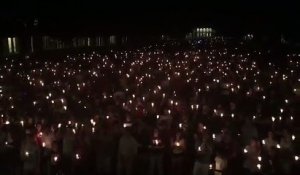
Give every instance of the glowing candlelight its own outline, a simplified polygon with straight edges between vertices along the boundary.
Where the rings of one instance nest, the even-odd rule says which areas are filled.
[[[265,140],[262,140],[262,144],[265,145]]]
[[[179,147],[180,146],[180,142],[176,141],[175,144],[175,146]]]
[[[179,128],[182,128],[182,123],[179,123]]]
[[[201,146],[198,146],[198,152],[202,151],[202,150]]]
[[[299,160],[299,156],[295,156],[295,160],[298,161]]]
[[[57,162],[58,160],[58,156],[54,156],[53,158],[54,162]]]
[[[296,139],[295,135],[292,135],[292,140],[295,140]]]
[[[244,149],[244,153],[248,153],[248,150],[246,149]]]
[[[46,145],[46,143],[44,141],[42,144],[42,147],[45,147]]]
[[[29,152],[27,151],[25,151],[25,156],[28,157],[29,156]]]
[[[78,153],[76,154],[75,155],[76,160],[79,160],[80,159],[80,155]]]
[[[154,103],[152,101],[151,105],[153,109],[154,106]]]
[[[24,124],[24,121],[22,120],[21,119],[20,123],[22,126],[23,128]]]
[[[123,128],[127,128],[132,126],[132,124],[130,123],[124,123],[123,126]]]
[[[262,157],[260,156],[258,156],[258,160],[261,161],[262,159]]]
[[[278,149],[282,148],[281,147],[280,144],[277,144],[276,147]]]
[[[257,164],[257,167],[260,171],[261,167],[261,164]]]
[[[275,120],[275,117],[272,116],[272,122],[276,121]]]

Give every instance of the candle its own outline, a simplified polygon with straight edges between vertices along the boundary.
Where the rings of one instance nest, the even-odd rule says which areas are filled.
[[[299,156],[296,156],[294,157],[297,162],[299,160]]]
[[[161,142],[157,139],[155,139],[154,142],[155,145],[157,145]]]
[[[176,141],[175,144],[175,146],[179,147],[180,146],[180,142]]]
[[[58,160],[58,156],[54,156],[53,158],[54,162],[57,162]]]
[[[154,103],[152,101],[151,105],[153,109],[154,106]]]
[[[23,128],[24,124],[24,121],[22,120],[21,119],[20,123],[22,126]]]
[[[265,145],[265,140],[262,140],[262,144]]]
[[[25,156],[28,157],[29,157],[29,152],[27,151],[25,151]]]
[[[292,140],[295,140],[296,136],[295,138],[295,135],[292,135]]]
[[[42,147],[45,147],[46,145],[46,143],[44,141],[42,144]]]
[[[261,161],[262,159],[262,157],[260,156],[258,156],[258,160]]]
[[[79,160],[80,159],[80,155],[78,153],[76,154],[75,155],[76,160]]]
[[[198,146],[198,152],[202,151],[202,150],[201,146]]]
[[[124,123],[123,126],[123,128],[131,127],[133,125],[130,123]]]
[[[261,164],[257,164],[257,167],[260,171],[261,167]]]
[[[280,149],[281,147],[279,143],[278,145],[277,143],[276,148]]]
[[[182,128],[182,123],[179,123],[179,128]]]
[[[246,149],[244,149],[244,153],[248,153],[248,150]]]
[[[275,120],[275,117],[272,116],[272,122],[276,121]]]

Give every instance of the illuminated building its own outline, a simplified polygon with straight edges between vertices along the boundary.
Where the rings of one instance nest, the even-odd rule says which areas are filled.
[[[202,28],[196,27],[198,28],[195,28],[191,31],[193,32],[191,32],[186,35],[186,39],[191,39],[191,40],[195,39],[206,38],[210,38],[214,36],[216,32],[215,31],[214,29],[210,28]]]
[[[7,55],[18,54],[20,50],[19,38],[15,37],[9,37],[2,39],[2,49],[1,49],[4,55]]]

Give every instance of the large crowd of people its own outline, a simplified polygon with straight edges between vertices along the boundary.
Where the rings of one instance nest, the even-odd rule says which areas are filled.
[[[218,47],[209,44],[204,47],[186,47],[182,49],[165,49],[166,45],[153,45],[136,49],[112,50],[106,53],[92,52],[57,56],[53,58],[27,57],[23,59],[11,58],[2,58],[0,66],[0,172],[6,174],[24,175],[81,174],[110,175],[136,175],[140,174],[157,175],[190,175],[274,174],[297,174],[299,149],[297,152],[297,122],[300,87],[300,55],[291,53],[283,57],[285,66],[273,63],[267,51],[246,50],[242,46]]]

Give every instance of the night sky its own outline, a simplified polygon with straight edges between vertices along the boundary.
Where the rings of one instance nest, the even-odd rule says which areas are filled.
[[[22,30],[22,24],[32,21],[35,17],[39,19],[39,30],[43,32],[78,33],[90,33],[102,31],[103,32],[134,34],[138,32],[142,34],[157,33],[181,34],[190,31],[191,28],[197,26],[212,26],[222,33],[232,35],[241,33],[252,32],[266,34],[277,34],[282,33],[291,37],[298,37],[300,29],[299,11],[296,4],[288,1],[277,2],[275,1],[267,1],[261,2],[257,0],[229,1],[223,2],[198,0],[197,2],[191,1],[174,2],[170,1],[158,2],[160,1],[128,2],[109,1],[109,2],[85,0],[77,1],[43,1],[38,3],[32,0],[26,0],[28,1],[3,3],[0,7],[0,19],[3,26],[0,30],[3,32],[9,31]]]

